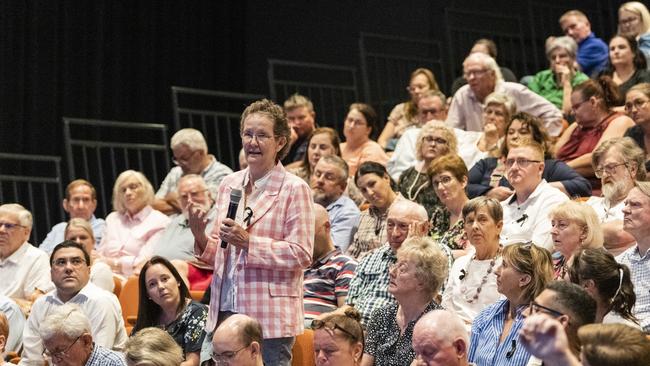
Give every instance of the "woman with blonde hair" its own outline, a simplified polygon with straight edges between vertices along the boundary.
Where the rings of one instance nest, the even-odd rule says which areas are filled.
[[[113,293],[115,283],[114,283],[112,270],[109,265],[101,261],[96,261],[98,255],[95,249],[95,236],[90,222],[81,218],[71,218],[64,231],[64,239],[73,241],[82,245],[91,257],[92,263],[87,264],[91,267],[90,274],[90,281],[99,287]]]
[[[626,2],[619,7],[618,14],[618,34],[625,36],[630,36],[636,38],[640,49],[648,60],[650,60],[650,13],[647,8],[643,3],[636,1]]]
[[[128,366],[177,366],[181,364],[183,360],[182,349],[167,332],[161,329],[151,327],[142,329],[133,336],[128,339],[125,346],[124,353]]]

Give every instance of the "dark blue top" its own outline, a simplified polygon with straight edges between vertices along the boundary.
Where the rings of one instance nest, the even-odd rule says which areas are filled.
[[[578,44],[577,61],[584,73],[591,76],[596,74],[605,69],[608,63],[608,54],[609,50],[607,44],[602,39],[598,38],[592,33]]]
[[[588,180],[579,174],[565,163],[555,159],[546,159],[542,178],[549,182],[555,182],[560,181],[571,197],[587,197],[591,196],[591,185]],[[472,198],[484,195],[493,188],[490,185],[491,175],[497,165],[497,158],[490,157],[479,160],[470,170],[469,173],[468,196]],[[512,188],[504,176],[499,183],[500,186],[504,186]]]

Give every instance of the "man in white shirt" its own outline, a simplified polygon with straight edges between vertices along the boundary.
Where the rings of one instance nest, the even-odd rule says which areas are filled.
[[[507,245],[519,242],[531,241],[535,244],[550,250],[552,249],[551,226],[549,215],[550,210],[558,204],[570,200],[565,194],[542,179],[542,175],[544,168],[544,150],[540,144],[528,139],[510,150],[506,159],[507,179],[514,189],[515,193],[501,203],[504,213],[503,220],[504,224],[501,233],[501,244]]]
[[[50,268],[48,262],[47,255],[27,242],[30,235],[33,221],[31,213],[19,204],[5,204],[0,206],[0,279],[0,294],[11,298],[18,303],[24,313],[28,314],[32,303],[37,297],[53,289],[49,273]]]
[[[23,336],[23,351],[20,365],[43,365],[43,355],[44,347],[39,333],[39,329],[50,312],[54,309],[68,303],[73,303],[79,305],[91,323],[92,338],[96,344],[106,348],[120,350],[124,347],[127,337],[119,303],[115,295],[96,286],[89,281],[90,275],[90,256],[80,244],[70,241],[65,241],[55,247],[50,258],[52,280],[57,288],[34,302]]]

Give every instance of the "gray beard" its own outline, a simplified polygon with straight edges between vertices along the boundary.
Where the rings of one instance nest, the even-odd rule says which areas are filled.
[[[626,189],[625,182],[619,181],[615,181],[615,182],[604,184],[601,186],[603,196],[609,201],[611,202],[620,197],[625,193]]]

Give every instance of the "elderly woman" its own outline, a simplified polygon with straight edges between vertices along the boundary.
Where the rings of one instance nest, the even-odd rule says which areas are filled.
[[[554,258],[554,279],[565,279],[567,274],[568,266],[572,257],[577,251],[587,248],[603,248],[603,234],[597,214],[591,206],[574,201],[567,201],[557,206],[550,211],[549,216],[551,223],[551,234],[555,251]]]
[[[636,300],[636,296],[634,292],[634,286],[631,280],[629,268],[625,265],[617,263],[612,254],[599,248],[597,249],[583,249],[574,254],[569,272],[569,277],[572,282],[584,287],[589,294],[597,303],[596,323],[622,323],[633,327],[640,328],[638,321],[633,314],[633,310]]]
[[[431,122],[424,125],[421,129],[416,142],[416,154],[418,162],[412,167],[402,172],[399,179],[398,188],[403,197],[420,204],[426,209],[430,218],[438,212],[443,210],[443,206],[430,183],[430,177],[427,172],[432,162],[438,158],[445,155],[457,153],[457,140],[455,135],[452,130],[447,127],[441,122]],[[447,228],[441,228],[442,231]]]
[[[125,346],[124,355],[128,366],[137,366],[141,365],[154,366],[177,366],[181,364],[183,359],[182,349],[167,332],[158,328],[144,328],[131,337],[130,337]]]
[[[95,238],[92,227],[89,221],[81,218],[74,218],[69,221],[64,232],[64,239],[73,241],[82,245],[93,260],[92,264],[89,263],[90,269],[90,281],[99,287],[113,293],[115,283],[114,283],[112,270],[106,263],[99,261],[94,261],[97,256],[95,249]]]
[[[311,327],[314,331],[313,340],[314,355],[316,366],[356,366],[361,362],[364,346],[364,331],[360,322],[361,316],[359,312],[353,307],[345,307],[333,312],[326,313],[319,318],[312,321]]]
[[[647,8],[643,3],[636,1],[628,2],[621,5],[618,11],[618,34],[625,36],[634,37],[638,42],[640,50],[642,51],[648,61],[650,61],[650,13]]]
[[[612,110],[613,107],[620,104],[620,96],[618,89],[610,77],[602,76],[595,80],[589,80],[575,87],[571,96],[572,110],[575,115],[576,121],[567,128],[556,143],[556,159],[566,162],[572,168],[590,181],[595,195],[600,194],[600,180],[595,178],[591,160],[593,150],[602,142],[613,137],[621,137],[629,127],[633,126],[633,121],[623,114]]]
[[[577,85],[589,79],[589,77],[575,67],[578,46],[575,40],[567,35],[560,37],[550,37],[546,42],[546,56],[550,65],[549,69],[538,72],[533,78],[528,85],[531,90],[548,100],[561,110],[565,116],[570,115],[571,109],[571,102],[570,98],[573,88]]]
[[[302,160],[288,165],[286,170],[301,178],[309,184],[311,175],[316,164],[322,156],[333,155],[341,156],[340,147],[340,142],[338,134],[334,129],[327,127],[322,127],[314,130],[310,135],[307,141],[307,151]]]
[[[378,117],[375,111],[370,105],[362,103],[354,103],[349,106],[349,111],[345,120],[343,133],[345,137],[346,141],[340,145],[342,158],[346,161],[350,169],[349,175],[354,176],[359,166],[366,161],[375,161],[385,166],[388,161],[388,157],[381,146],[376,142],[371,139],[371,135],[376,131],[378,122]]]
[[[503,223],[503,211],[499,202],[493,198],[479,197],[468,201],[463,208],[462,213],[464,224],[465,234],[472,247],[468,254],[457,259],[450,271],[445,290],[442,297],[442,307],[454,312],[467,324],[471,324],[475,317],[482,309],[496,301],[499,297],[496,288],[496,280],[495,269],[501,262],[499,238]]]
[[[97,250],[98,259],[110,265],[114,273],[127,276],[137,273],[142,264],[153,255],[153,247],[170,221],[167,216],[151,207],[154,197],[153,186],[141,172],[128,170],[121,173],[116,180],[113,190],[113,212],[106,217],[106,227],[100,244]]]
[[[512,116],[505,129],[506,133],[505,140],[502,146],[499,157],[488,157],[477,162],[469,171],[468,197],[472,198],[484,195],[502,201],[514,193],[505,176],[506,169],[505,162],[509,149],[516,145],[523,139],[531,139],[542,145],[546,151],[544,171],[541,176],[553,186],[561,190],[572,197],[577,196],[589,197],[591,193],[591,185],[586,179],[562,162],[551,158],[549,151],[550,142],[541,120],[527,113],[521,112]]]
[[[638,48],[638,44],[634,37],[618,35],[610,39],[609,48],[609,67],[601,73],[610,76],[619,88],[620,94],[624,96],[631,87],[637,84],[645,82],[650,82],[650,73],[647,69],[647,61],[645,57]]]
[[[650,146],[645,143],[646,139],[650,140],[650,83],[642,83],[631,87],[626,96],[625,110],[629,117],[633,119],[635,125],[627,130],[625,134],[626,137],[631,137],[644,152],[646,157],[650,156]],[[646,171],[650,166],[650,162],[646,161]]]
[[[425,92],[429,90],[440,90],[433,74],[429,69],[423,68],[419,68],[412,72],[410,77],[409,86],[406,88],[410,96],[410,100],[399,104],[392,109],[384,128],[377,141],[382,148],[392,151],[400,137],[406,129],[419,124],[417,116],[417,106],[420,96]]]
[[[355,258],[360,258],[370,251],[380,246],[385,243],[387,239],[386,228],[386,221],[388,210],[398,196],[393,189],[394,183],[383,165],[375,162],[365,162],[359,167],[354,178],[355,183],[369,204],[368,208],[361,212],[357,231],[350,246],[347,251],[347,254]]]
[[[552,265],[550,253],[545,249],[532,243],[520,243],[505,247],[502,252],[503,262],[496,270],[498,290],[505,298],[486,308],[476,318],[472,326],[468,360],[479,365],[526,365],[531,355],[522,347],[517,347],[518,337],[525,318],[524,311],[532,300],[543,291],[546,285],[552,278]]]
[[[190,223],[195,239],[195,249],[201,260],[214,265],[214,274],[211,286],[210,309],[206,329],[213,330],[224,312],[246,313],[260,322],[265,337],[262,346],[264,363],[271,365],[289,365],[295,336],[302,333],[304,328],[304,312],[300,284],[304,269],[310,265],[312,259],[314,230],[314,216],[312,195],[308,185],[301,179],[287,172],[280,162],[289,150],[290,129],[282,108],[267,99],[251,103],[242,113],[240,131],[248,167],[225,177],[220,185],[216,202],[218,215],[212,233],[205,237],[205,212],[190,211]],[[228,217],[228,208],[231,201],[240,197],[240,203],[234,218]]]
[[[406,240],[397,251],[397,261],[390,269],[390,282],[388,290],[398,302],[376,310],[372,315],[367,328],[366,346],[361,364],[362,366],[379,365],[393,366],[400,365],[410,365],[416,356],[411,343],[414,325],[422,315],[432,310],[441,309],[435,299],[441,286],[445,280],[448,270],[447,257],[435,244],[430,238],[420,237],[413,237]]]
[[[506,130],[506,126],[516,111],[516,106],[514,100],[506,94],[494,92],[486,97],[483,110],[483,132],[477,142],[476,147],[479,153],[475,160],[486,156],[491,156],[498,157],[500,154],[499,147],[503,145]]]

